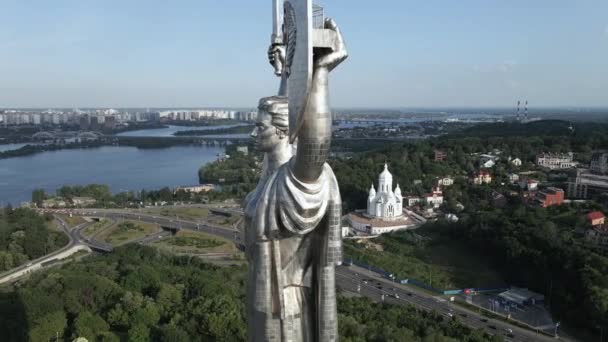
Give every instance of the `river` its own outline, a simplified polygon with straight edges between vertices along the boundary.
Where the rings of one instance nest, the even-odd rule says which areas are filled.
[[[35,189],[41,188],[50,193],[64,185],[107,184],[114,193],[125,191],[137,191],[143,189],[153,190],[167,186],[172,187],[198,184],[198,170],[202,165],[217,159],[217,153],[224,153],[224,148],[203,146],[178,146],[160,149],[140,149],[133,147],[105,146],[100,148],[51,151],[28,156],[9,158],[0,160],[0,207],[9,203],[15,206],[22,202],[31,200],[31,192]],[[171,137],[176,131],[191,130],[207,130],[233,127],[241,124],[231,125],[195,127],[171,126],[167,128],[129,131],[117,135],[124,136],[147,137]],[[18,149],[26,144],[0,144],[0,151]],[[226,136],[239,137],[247,134],[224,135]]]
[[[0,160],[0,207],[10,202],[14,207],[24,201],[30,201],[32,190],[41,188],[50,193],[64,185],[107,184],[114,193],[125,191],[137,191],[143,189],[159,189],[166,186],[171,187],[198,184],[198,169],[203,165],[217,159],[217,153],[224,153],[224,148],[203,146],[181,146],[159,149],[140,149],[132,147],[105,146],[100,148],[50,151],[33,155]],[[133,136],[166,137],[179,130],[225,128],[230,126],[183,127],[171,126],[167,128],[125,132],[121,135]],[[1,151],[19,148],[21,144],[0,145]]]

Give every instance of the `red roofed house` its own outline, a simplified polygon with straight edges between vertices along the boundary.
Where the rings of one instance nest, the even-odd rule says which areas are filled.
[[[542,207],[557,206],[562,204],[564,200],[564,191],[561,189],[553,187],[549,187],[537,193],[536,199]]]
[[[603,225],[605,220],[605,216],[602,212],[598,211],[594,211],[587,214],[587,219],[592,226],[594,226]]]

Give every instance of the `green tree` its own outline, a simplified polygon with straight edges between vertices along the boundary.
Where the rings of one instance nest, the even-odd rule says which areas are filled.
[[[145,324],[139,323],[131,327],[128,331],[128,340],[131,342],[145,342],[150,341],[150,330]]]
[[[101,334],[105,332],[109,331],[109,325],[100,316],[95,314],[88,311],[84,311],[79,314],[74,322],[74,338],[79,337],[84,337],[90,340],[95,340]]]
[[[36,204],[37,207],[41,208],[43,204],[43,201],[48,198],[44,189],[36,189],[32,191],[32,202]]]
[[[45,315],[36,320],[33,326],[30,331],[29,336],[29,340],[34,342],[41,341],[47,341],[53,339],[58,336],[63,338],[64,331],[67,326],[67,321],[66,317],[65,312],[61,311],[56,311]]]

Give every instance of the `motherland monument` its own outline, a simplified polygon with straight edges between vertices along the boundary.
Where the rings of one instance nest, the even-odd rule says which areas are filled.
[[[262,98],[259,103],[256,127],[251,135],[257,148],[265,154],[262,175],[256,188],[244,200],[244,239],[249,266],[247,296],[248,335],[250,341],[338,341],[335,278],[335,266],[341,264],[341,201],[338,184],[331,168],[326,162],[331,140],[332,117],[329,102],[328,78],[330,72],[348,57],[341,33],[334,20],[324,18],[323,8],[312,4],[312,0],[273,0],[273,31],[268,57],[281,81],[278,95]]]

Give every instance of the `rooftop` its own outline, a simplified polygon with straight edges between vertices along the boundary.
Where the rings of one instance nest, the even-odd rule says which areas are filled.
[[[502,293],[501,292],[499,296],[507,300],[518,303],[522,303],[532,299],[539,300],[544,300],[544,295],[536,293],[524,288],[513,288]]]
[[[593,220],[605,218],[605,216],[602,212],[598,211],[594,211],[587,214],[587,218],[590,220]]]

